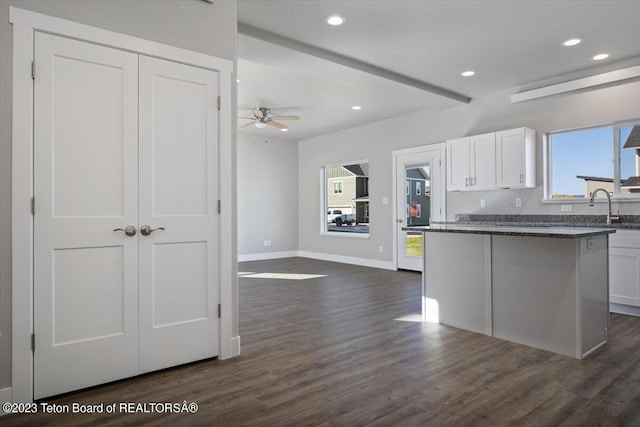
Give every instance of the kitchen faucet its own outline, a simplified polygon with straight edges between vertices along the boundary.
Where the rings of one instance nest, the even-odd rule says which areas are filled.
[[[603,188],[598,188],[591,193],[591,197],[589,202],[589,206],[594,206],[594,200],[597,192],[601,191],[604,192],[607,197],[608,201],[608,203],[607,224],[611,224],[613,220],[617,220],[616,221],[620,219],[619,213],[618,211],[618,215],[612,215],[611,200],[610,194],[608,193],[610,192]]]

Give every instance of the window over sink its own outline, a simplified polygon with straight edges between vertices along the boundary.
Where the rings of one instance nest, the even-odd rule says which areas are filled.
[[[552,200],[588,199],[597,188],[604,188],[612,197],[623,198],[640,198],[640,121],[551,133],[547,134],[547,143],[546,198]],[[596,198],[607,197],[603,192],[597,192]]]

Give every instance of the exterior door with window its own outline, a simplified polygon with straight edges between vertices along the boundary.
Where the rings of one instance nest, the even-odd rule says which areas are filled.
[[[418,271],[422,271],[423,259],[423,233],[419,231],[407,231],[402,229],[406,227],[416,227],[429,225],[430,221],[444,220],[444,188],[445,182],[444,169],[441,165],[444,146],[440,149],[439,145],[432,148],[425,147],[425,151],[421,151],[396,155],[396,209],[397,245],[397,268]]]

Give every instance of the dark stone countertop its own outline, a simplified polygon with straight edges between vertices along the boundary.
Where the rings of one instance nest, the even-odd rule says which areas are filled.
[[[489,215],[467,214],[457,214],[453,223],[439,222],[434,222],[434,224],[451,224],[505,226],[530,227],[573,227],[604,228],[640,230],[640,215],[622,215],[619,220],[611,224],[606,224],[606,215]]]
[[[416,227],[404,227],[403,230],[407,231],[451,233],[481,234],[529,237],[570,238],[578,238],[615,233],[616,229],[610,228],[565,227],[539,227],[514,226],[512,225],[505,226],[482,224],[484,225],[477,225],[453,223],[439,223],[428,226]]]

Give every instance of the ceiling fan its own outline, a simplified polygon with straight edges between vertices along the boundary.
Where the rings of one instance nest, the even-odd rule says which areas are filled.
[[[252,126],[252,125],[259,128],[264,128],[268,126],[272,126],[282,130],[288,129],[289,127],[275,120],[299,120],[299,116],[281,116],[271,115],[269,108],[263,107],[257,107],[252,109],[253,117],[237,117],[240,119],[246,119],[251,121],[241,126],[241,128]]]

